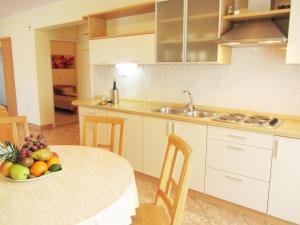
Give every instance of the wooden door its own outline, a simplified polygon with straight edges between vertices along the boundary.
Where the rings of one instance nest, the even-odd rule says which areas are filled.
[[[17,105],[16,94],[15,85],[14,72],[13,59],[12,52],[11,39],[9,38],[2,38],[4,39],[0,39],[2,51],[2,55],[3,67],[4,77],[6,89],[7,106],[8,112],[10,116],[16,116],[17,114]]]
[[[300,225],[300,178],[300,140],[298,139],[285,138],[281,137],[276,137],[276,144],[274,149],[272,166],[270,188],[269,197],[268,214],[280,218],[293,222]]]

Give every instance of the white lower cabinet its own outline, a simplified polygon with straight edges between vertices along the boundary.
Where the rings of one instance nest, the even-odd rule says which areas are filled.
[[[183,122],[176,122],[178,121],[172,123],[173,127],[173,132],[177,135],[185,140],[191,147],[193,152],[192,155],[192,174],[190,184],[190,188],[200,192],[204,192],[205,172],[205,164],[206,150],[207,130],[207,126],[205,125],[196,124]]]
[[[205,193],[212,196],[228,201],[256,210],[261,212],[266,213],[267,209],[268,195],[269,187],[269,183],[246,177],[214,169],[210,168],[206,168],[206,182]]]
[[[129,114],[114,112],[109,112],[108,115],[114,117],[119,117],[124,118],[125,122],[124,128],[123,145],[123,155],[129,162],[135,171],[142,172],[142,157],[143,153],[142,142],[142,117],[140,116]],[[115,139],[116,145],[114,146],[118,146],[118,140],[119,142],[118,135]],[[118,127],[117,129],[116,127],[116,133],[120,132],[119,131]]]
[[[80,131],[80,143],[83,144],[83,140],[84,118],[85,115],[92,115],[107,116],[108,112],[105,110],[98,109],[94,108],[86,107],[79,107],[79,111]],[[98,129],[102,132],[99,132],[98,141],[100,143],[108,143],[109,140],[108,135],[108,127],[105,125],[101,125]],[[92,146],[93,140],[93,127],[91,126],[88,127],[90,128],[86,131],[88,132],[87,137],[88,135],[87,145]]]
[[[171,132],[171,122],[168,120],[148,117],[144,117],[143,120],[143,173],[158,178],[160,177],[162,166],[164,159],[165,154],[168,140],[168,137]]]
[[[272,163],[272,167],[269,198],[268,214],[273,216],[287,220],[295,223],[300,224],[300,140],[288,138],[277,137],[275,138],[276,144],[274,150],[274,155]]]
[[[273,141],[273,136],[269,135],[224,128],[222,128],[208,126],[208,140],[207,149],[206,168],[205,191],[206,194],[222,199],[265,213],[267,212],[269,186],[271,166]]]

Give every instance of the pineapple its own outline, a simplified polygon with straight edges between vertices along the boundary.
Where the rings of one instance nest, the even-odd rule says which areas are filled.
[[[17,146],[10,143],[11,142],[5,141],[5,143],[3,144],[0,143],[0,162],[3,161],[16,163],[18,161],[19,157],[19,150]]]

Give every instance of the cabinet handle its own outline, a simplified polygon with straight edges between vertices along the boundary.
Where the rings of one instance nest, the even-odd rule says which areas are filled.
[[[225,175],[225,178],[236,181],[241,182],[245,181],[239,178],[233,177],[234,176]]]
[[[246,149],[233,146],[226,146],[228,149],[242,151],[246,151]]]
[[[228,137],[242,140],[246,140],[246,137],[236,135],[230,134],[229,133]]]
[[[278,141],[276,138],[274,141],[273,148],[273,152],[272,153],[273,159],[277,159],[278,157]]]

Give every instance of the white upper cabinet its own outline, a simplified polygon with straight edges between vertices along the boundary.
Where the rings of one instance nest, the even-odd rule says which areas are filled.
[[[155,60],[155,35],[153,34],[147,34],[145,35],[129,36],[120,38],[118,39],[119,41],[118,46],[119,44],[119,62],[122,63],[128,63],[149,64],[154,64]]]
[[[287,63],[292,64],[300,64],[300,44],[299,40],[300,32],[299,26],[300,28],[300,1],[298,0],[292,0],[291,3],[291,12],[290,16],[289,33],[287,53]]]
[[[300,140],[287,138],[277,137],[276,142],[274,149],[272,167],[270,189],[269,195],[269,199],[268,214],[280,218],[293,222],[300,225],[300,156]]]
[[[115,64],[119,62],[118,57],[118,38],[108,38],[106,39],[90,40],[89,42],[90,56],[90,64],[94,65],[109,64]]]
[[[154,34],[145,34],[143,35],[127,36],[123,37],[99,39],[95,40],[90,40],[90,61],[92,65],[110,64],[125,63],[151,64],[154,64],[155,53],[155,49],[154,42],[155,38]]]

